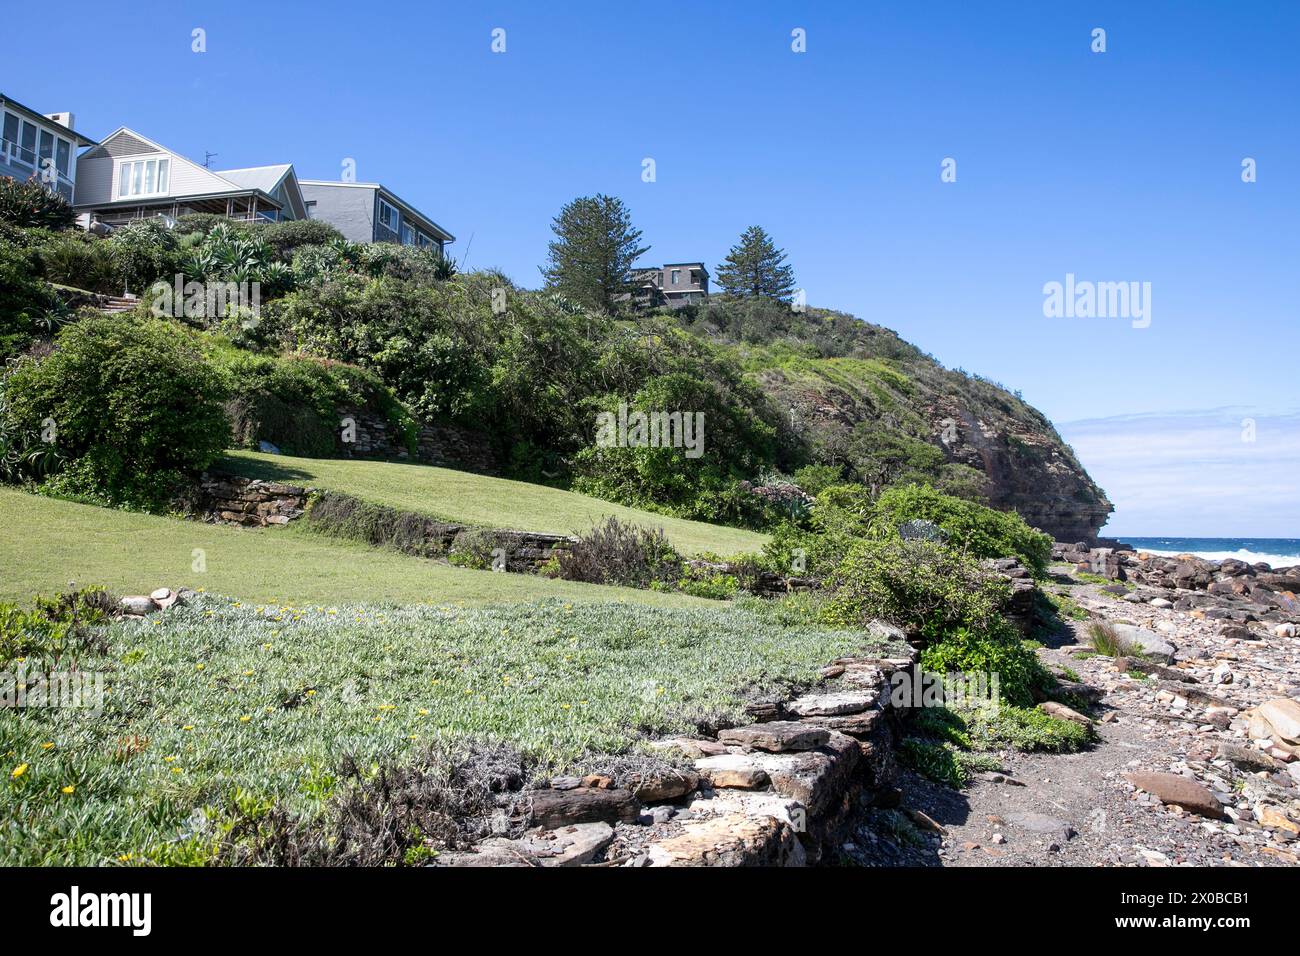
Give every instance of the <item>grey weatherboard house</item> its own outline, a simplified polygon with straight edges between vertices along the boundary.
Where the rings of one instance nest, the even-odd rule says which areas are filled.
[[[314,180],[302,180],[300,185],[309,218],[324,220],[339,230],[347,240],[355,242],[392,242],[436,249],[442,254],[445,244],[454,241],[454,236],[380,184]]]
[[[0,177],[9,177],[22,182],[36,177],[72,203],[75,192],[77,151],[83,146],[97,146],[96,142],[74,131],[74,118],[72,113],[41,114],[0,93]]]

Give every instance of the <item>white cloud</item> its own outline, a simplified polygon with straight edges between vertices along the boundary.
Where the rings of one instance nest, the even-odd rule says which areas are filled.
[[[1130,415],[1065,423],[1057,427],[1094,479],[1104,488],[1117,508],[1104,533],[1122,536],[1300,537],[1300,412],[1225,408],[1162,414]]]

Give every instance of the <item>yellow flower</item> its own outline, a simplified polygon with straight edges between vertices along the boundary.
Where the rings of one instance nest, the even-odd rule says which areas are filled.
[[[313,696],[317,693],[315,689],[309,689],[305,692],[307,696]]]
[[[52,742],[45,742],[41,744],[42,749],[48,750],[54,747],[56,745]]]
[[[560,704],[561,708],[566,710],[570,709],[570,704],[566,703]]]
[[[118,860],[120,862],[129,862],[133,858],[133,854],[125,854],[119,855]]]
[[[243,675],[247,677],[255,675],[253,669],[248,669],[243,672]]]
[[[431,712],[427,709],[422,708],[417,711],[419,715],[424,716],[428,716]]]
[[[27,763],[22,763],[11,772],[11,778],[15,779],[19,778],[25,774],[29,766]]]
[[[195,665],[195,669],[198,671],[201,671],[205,669],[205,664],[201,663]]]
[[[169,763],[175,761],[176,757],[173,755],[169,755],[164,758],[164,761]]]
[[[75,790],[75,785],[70,785],[65,786],[61,788],[61,792],[65,794],[72,794]]]
[[[194,729],[194,725],[184,725],[182,729],[186,731],[191,731]]]
[[[251,715],[244,715],[239,717],[239,722],[249,722],[251,719]]]

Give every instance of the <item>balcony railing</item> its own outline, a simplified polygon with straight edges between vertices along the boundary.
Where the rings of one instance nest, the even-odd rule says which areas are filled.
[[[39,157],[35,150],[27,149],[15,142],[0,138],[0,163],[31,169],[33,176],[39,179],[43,170],[41,162],[45,157]],[[60,171],[56,170],[58,182],[71,188],[74,183],[72,178]]]

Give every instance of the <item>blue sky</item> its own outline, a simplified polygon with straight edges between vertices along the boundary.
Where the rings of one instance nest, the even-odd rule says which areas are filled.
[[[1118,506],[1111,533],[1300,536],[1300,484],[1292,452],[1300,434],[1300,302],[1296,290],[1300,212],[1300,3],[1163,3],[663,3],[647,7],[605,3],[174,3],[92,4],[73,1],[57,6],[58,57],[51,61],[51,7],[10,5],[0,90],[43,112],[71,109],[91,137],[125,124],[195,159],[215,151],[214,169],[292,161],[303,178],[337,178],[345,158],[356,159],[358,179],[381,181],[458,235],[454,253],[535,286],[556,210],[573,196],[604,191],[624,198],[651,246],[649,261],[720,260],[745,226],[762,223],[786,250],[811,304],[839,308],[892,328],[948,365],[978,372],[1016,389],[1053,419]],[[1126,319],[1044,318],[1042,286],[1069,273],[1088,280],[1151,282],[1151,326],[1138,330]],[[1215,427],[1191,430],[1206,444],[1192,450],[1174,422],[1218,421],[1223,411],[1267,421],[1215,509],[1192,500],[1207,457],[1223,453]],[[1256,159],[1258,182],[1241,182],[1242,158]],[[1107,52],[1090,52],[1093,28],[1106,29]],[[940,163],[955,158],[957,182],[940,182]],[[206,30],[207,53],[191,52],[192,29]],[[806,30],[807,53],[791,51],[792,29]],[[491,52],[492,29],[506,30],[506,53]],[[642,159],[655,159],[657,182],[642,182]],[[1146,457],[1116,456],[1138,436]],[[1133,489],[1165,487],[1159,499]]]

